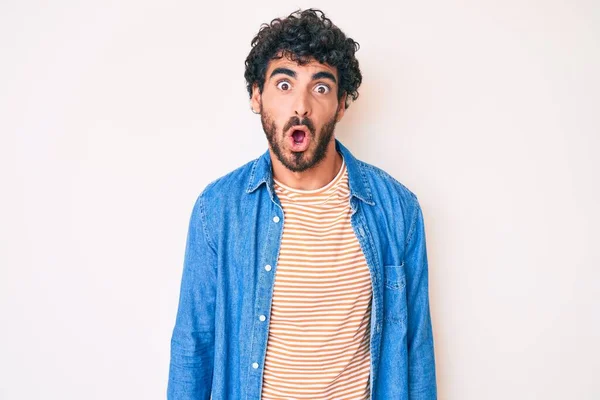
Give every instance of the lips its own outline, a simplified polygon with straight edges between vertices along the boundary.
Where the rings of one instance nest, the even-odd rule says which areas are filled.
[[[302,125],[298,125],[290,128],[287,133],[286,137],[288,138],[292,152],[300,152],[305,151],[308,147],[310,143],[310,131],[306,126]]]

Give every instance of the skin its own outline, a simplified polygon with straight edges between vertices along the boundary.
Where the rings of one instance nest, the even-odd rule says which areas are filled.
[[[274,178],[289,187],[304,190],[314,190],[326,185],[337,175],[343,160],[335,148],[335,136],[333,132],[336,123],[342,119],[345,111],[345,94],[338,100],[337,96],[339,79],[336,68],[313,59],[307,64],[301,65],[284,57],[269,62],[265,77],[265,82],[262,94],[255,83],[251,100],[252,109],[260,112],[262,125],[269,142],[269,148],[273,169]],[[290,138],[286,131],[291,125],[302,124],[309,128],[310,146],[303,152],[292,152]]]

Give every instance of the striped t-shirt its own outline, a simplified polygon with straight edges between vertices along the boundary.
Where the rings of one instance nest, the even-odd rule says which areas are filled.
[[[351,225],[350,197],[346,167],[343,162],[339,172],[329,184],[317,190],[299,190],[290,188],[275,180],[275,191],[280,200],[284,213],[283,235],[276,270],[263,381],[262,396],[263,400],[298,399],[369,399],[371,284],[370,273],[363,253]]]

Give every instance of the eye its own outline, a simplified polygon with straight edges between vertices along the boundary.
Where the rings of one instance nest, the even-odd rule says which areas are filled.
[[[292,87],[291,86],[289,82],[284,80],[277,83],[277,88],[280,88],[278,89],[286,91],[288,90]]]
[[[316,91],[321,94],[326,94],[330,92],[330,88],[328,85],[324,84],[319,84],[315,87],[315,91]]]

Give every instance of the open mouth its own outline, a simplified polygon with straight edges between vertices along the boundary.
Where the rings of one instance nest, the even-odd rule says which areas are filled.
[[[293,137],[294,144],[302,144],[306,137],[306,132],[305,132],[301,130],[294,130],[292,134],[292,139]]]
[[[307,150],[310,144],[311,136],[310,138],[309,131],[307,127],[298,125],[298,126],[293,127],[288,131],[290,147],[292,152],[303,152]]]

